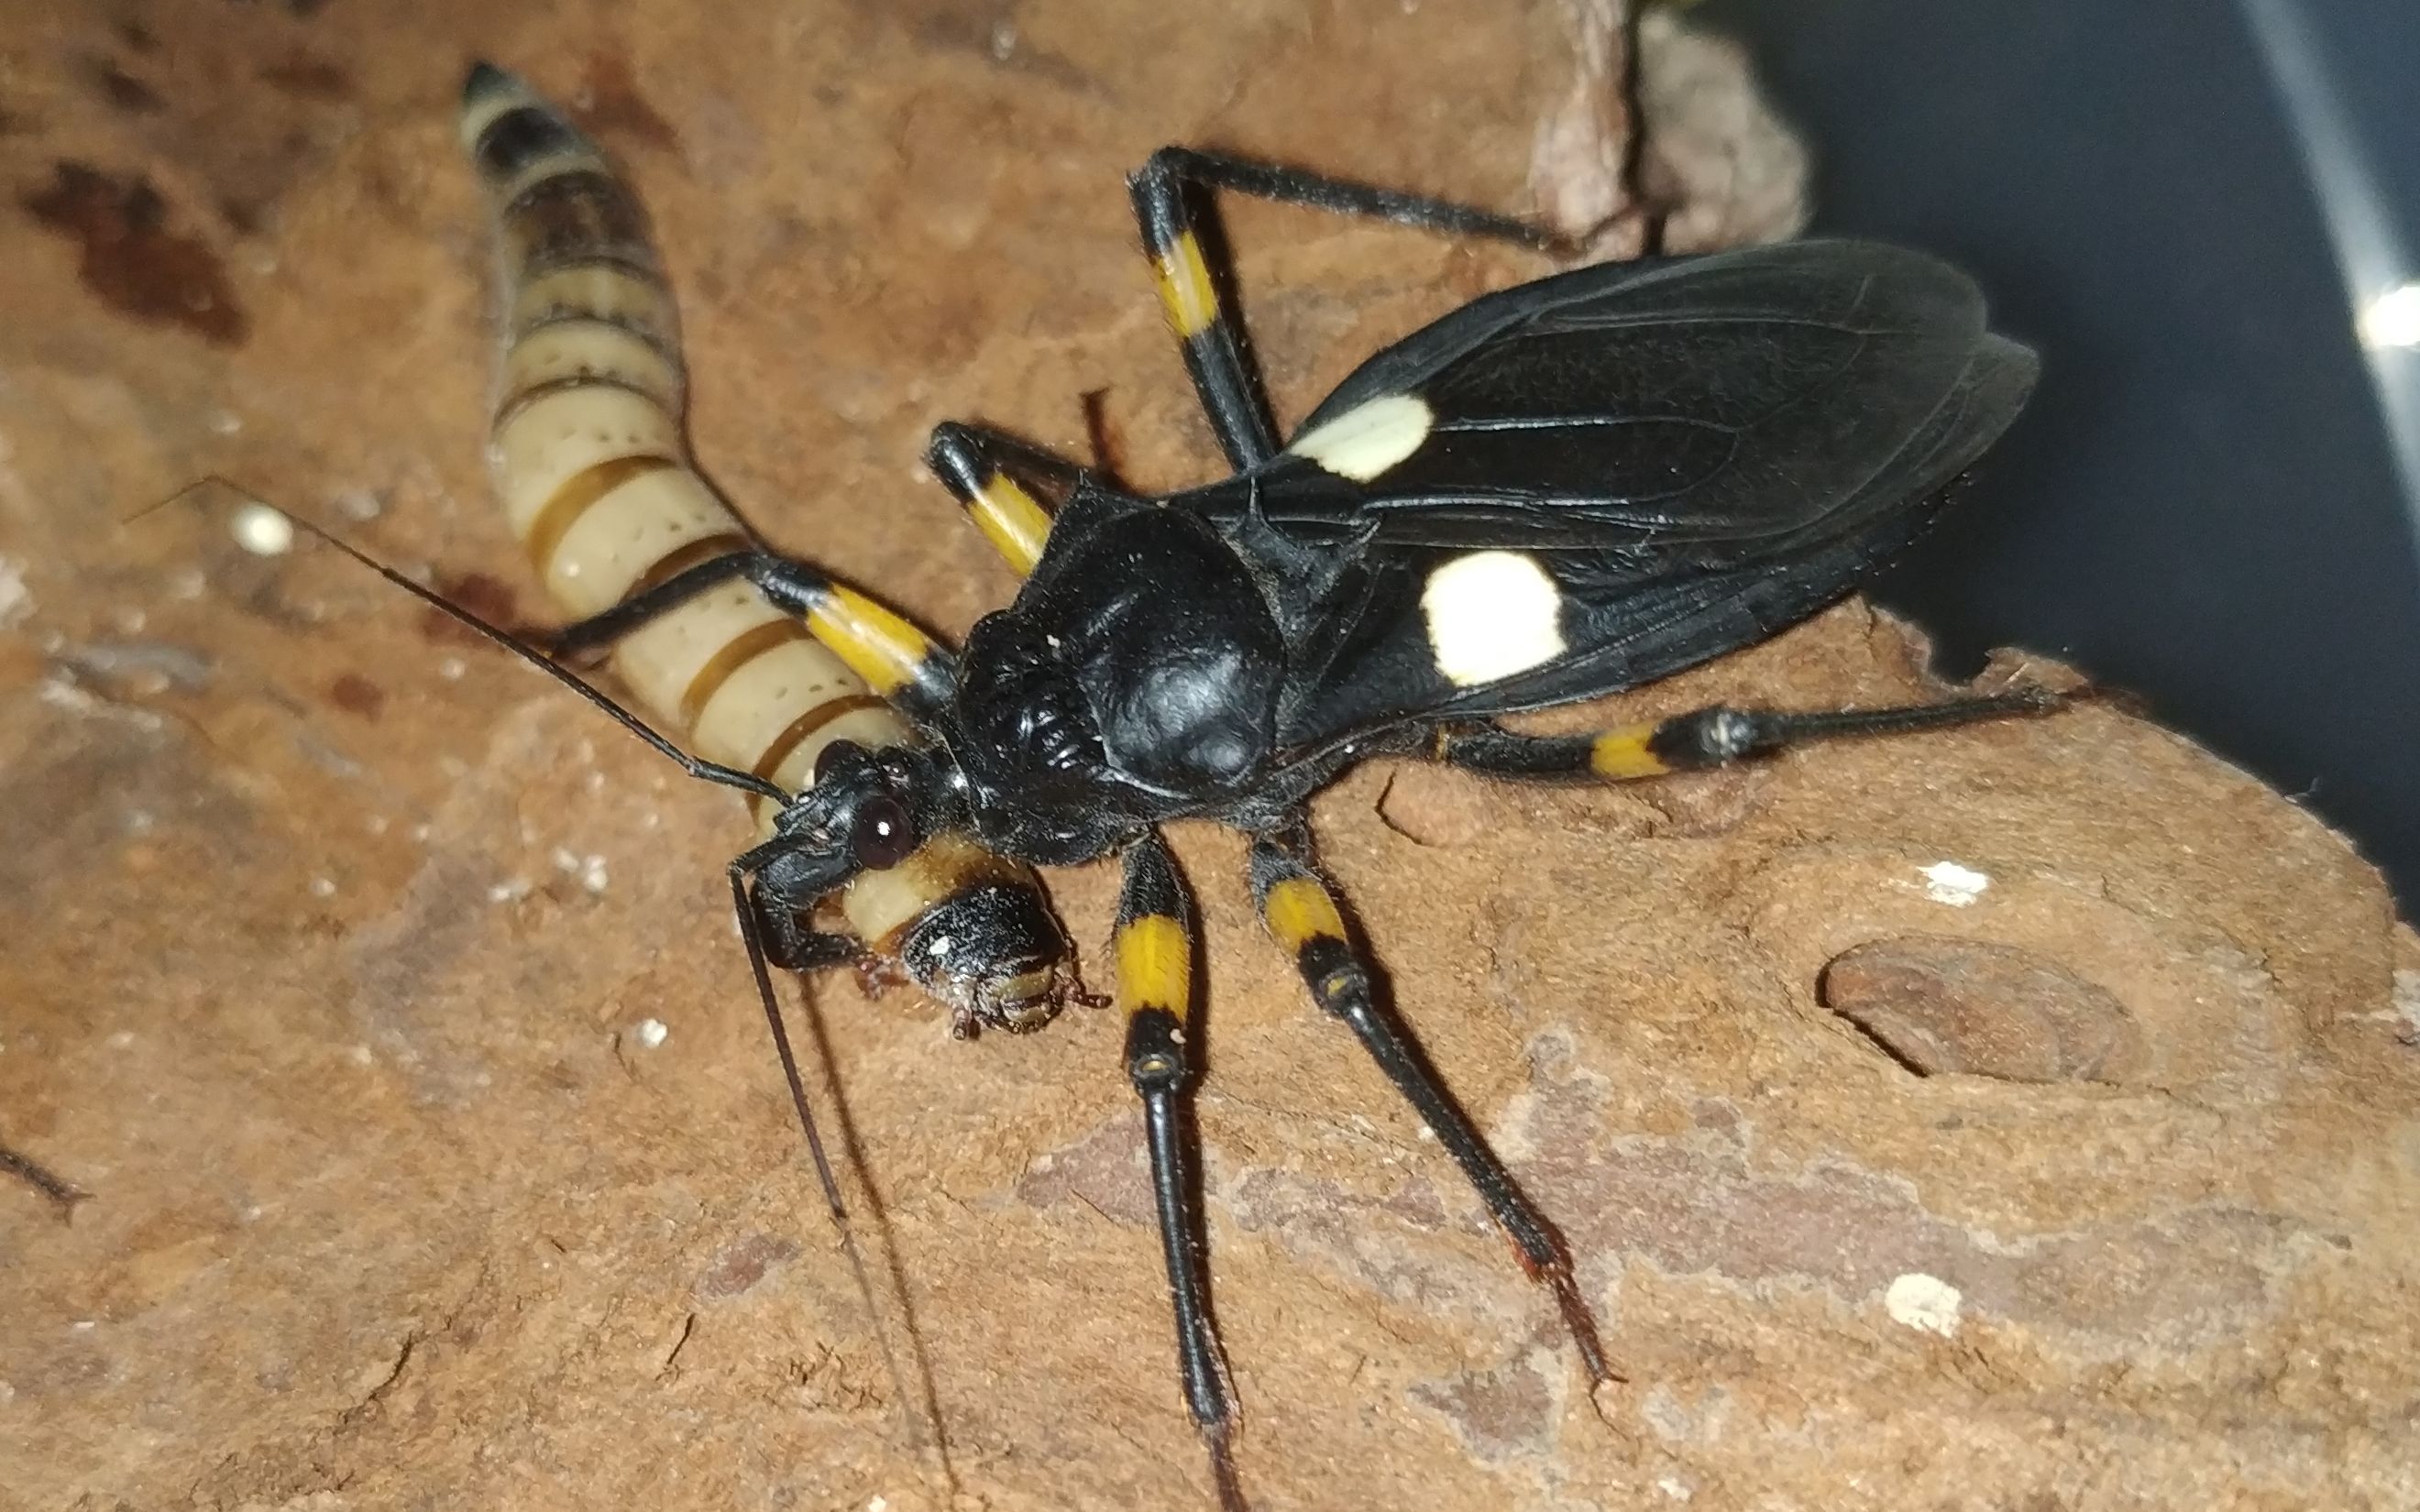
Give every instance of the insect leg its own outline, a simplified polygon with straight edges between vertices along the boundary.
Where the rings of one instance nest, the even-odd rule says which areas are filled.
[[[1061,498],[1081,479],[1084,470],[1045,450],[988,427],[952,422],[936,426],[925,455],[926,464],[959,501],[977,527],[1020,577],[1030,574],[1048,535],[1052,516],[1029,486],[1038,484]]]
[[[1188,1093],[1196,1072],[1184,1035],[1192,1002],[1190,899],[1162,839],[1154,832],[1128,849],[1115,939],[1118,1001],[1127,1020],[1125,1054],[1128,1079],[1143,1102],[1154,1195],[1175,1320],[1180,1371],[1188,1412],[1207,1448],[1222,1507],[1236,1512],[1244,1505],[1234,1471],[1232,1447],[1236,1417],[1231,1380],[1209,1305],[1205,1227],[1199,1204],[1199,1144],[1188,1116]]]
[[[809,633],[876,691],[919,722],[947,702],[955,681],[953,658],[914,625],[870,596],[839,583],[807,563],[760,548],[733,552],[687,567],[592,616],[559,628],[546,638],[547,648],[556,656],[570,656],[605,646],[725,582],[745,578],[777,608],[802,619]]]
[[[1549,251],[1571,251],[1571,243],[1549,228],[1502,214],[1223,154],[1170,147],[1159,149],[1129,181],[1129,190],[1164,310],[1184,348],[1185,359],[1200,401],[1229,461],[1239,471],[1269,460],[1279,450],[1276,429],[1240,325],[1221,299],[1220,285],[1232,280],[1203,249],[1207,205],[1197,207],[1197,193],[1223,191],[1449,234],[1501,239]]]
[[[1285,830],[1256,838],[1249,861],[1252,891],[1269,933],[1293,957],[1316,1003],[1349,1027],[1462,1169],[1508,1239],[1524,1272],[1552,1292],[1593,1387],[1617,1378],[1607,1363],[1591,1311],[1575,1283],[1568,1252],[1558,1231],[1536,1209],[1450,1094],[1406,1027],[1378,997],[1371,965],[1347,934],[1335,892],[1311,864],[1308,831],[1298,819]]]
[[[1623,781],[1718,766],[1814,739],[1901,733],[2055,710],[2066,701],[2046,689],[2026,690],[1919,705],[1862,710],[1795,713],[1714,705],[1659,720],[1570,735],[1524,735],[1491,724],[1439,731],[1431,748],[1435,758],[1451,765],[1507,777]]]

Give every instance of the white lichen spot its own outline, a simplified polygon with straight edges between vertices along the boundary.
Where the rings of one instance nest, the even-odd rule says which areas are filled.
[[[1885,1290],[1885,1306],[1893,1320],[1906,1327],[1946,1337],[1954,1336],[1961,1319],[1962,1294],[1956,1287],[1925,1273],[1906,1273],[1896,1277]]]
[[[23,563],[13,558],[0,557],[0,628],[11,627],[22,623],[34,611],[34,602],[23,578]]]
[[[1931,901],[1954,907],[1968,907],[1990,887],[1992,879],[1988,874],[1969,868],[1953,861],[1944,860],[1920,869],[1926,894]]]
[[[333,897],[337,890],[335,882],[331,878],[324,876],[316,876],[308,883],[308,889],[313,898],[325,899]]]
[[[668,1026],[659,1020],[651,1017],[642,1021],[635,1026],[634,1037],[642,1047],[650,1050],[660,1047],[670,1036]]]
[[[230,517],[229,529],[239,547],[256,555],[269,556],[284,555],[292,549],[295,533],[294,524],[287,515],[265,502],[251,501],[237,508]]]

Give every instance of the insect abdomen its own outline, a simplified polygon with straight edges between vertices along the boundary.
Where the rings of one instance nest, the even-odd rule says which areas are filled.
[[[685,394],[675,307],[638,199],[590,141],[516,76],[481,63],[465,83],[460,133],[496,215],[504,264],[505,347],[487,455],[512,526],[554,602],[571,616],[592,616],[690,566],[752,545],[744,525],[690,464],[681,424]],[[749,583],[735,580],[653,619],[617,641],[612,667],[640,704],[700,756],[758,774],[789,792],[808,786],[818,753],[836,738],[876,747],[908,741],[909,729],[867,685]],[[1032,895],[1011,913],[1029,922],[1022,947],[1003,939],[993,960],[959,958],[948,981],[908,964],[944,999],[1022,997],[1051,988],[1066,948],[1031,872],[945,834],[894,872],[865,873],[841,896],[841,908],[861,939],[890,954],[974,891],[986,891],[985,918],[999,915],[1000,888]],[[762,829],[777,810],[766,798],[750,799]]]

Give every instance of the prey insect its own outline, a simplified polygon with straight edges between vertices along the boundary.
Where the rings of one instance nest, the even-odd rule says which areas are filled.
[[[576,621],[548,640],[558,656],[616,648],[622,675],[714,759],[704,762],[639,729],[699,775],[752,794],[768,829],[729,871],[744,937],[778,1039],[768,968],[817,969],[856,958],[869,942],[813,926],[818,908],[905,873],[916,908],[948,902],[971,878],[1016,929],[986,935],[899,926],[872,943],[935,982],[938,957],[1000,988],[959,1019],[1031,1024],[1064,995],[1061,961],[1024,868],[1122,856],[1125,881],[1113,944],[1128,1077],[1140,1100],[1183,1394],[1224,1505],[1238,1506],[1237,1402],[1212,1316],[1189,1093],[1202,1069],[1185,1030],[1196,1001],[1190,897],[1158,826],[1180,817],[1217,820],[1250,836],[1249,890],[1314,1001],[1354,1034],[1443,1146],[1559,1313],[1592,1387],[1616,1378],[1565,1244],[1442,1083],[1388,1003],[1311,848],[1305,801],[1349,765],[1376,756],[1432,761],[1501,778],[1620,781],[1734,763],[1817,738],[1893,733],[2042,710],[2052,700],[2028,691],[1907,708],[1794,713],[1718,707],[1578,736],[1523,735],[1497,717],[1624,690],[1764,639],[1840,597],[1928,524],[1959,477],[2017,416],[2037,375],[2031,352],[1989,332],[1975,284],[1931,256],[1866,241],[1814,241],[1569,270],[1481,298],[1369,359],[1282,441],[1202,230],[1211,192],[1235,193],[1559,252],[1560,239],[1519,219],[1224,156],[1164,148],[1129,183],[1155,283],[1231,477],[1156,499],[980,424],[938,426],[927,462],[1024,580],[1012,605],[979,621],[955,655],[870,597],[743,534],[689,471],[677,440],[678,366],[666,292],[635,199],[566,120],[506,73],[480,65],[465,88],[463,132],[505,230],[513,341],[490,456],[520,537]],[[716,703],[772,656],[827,656],[781,740],[710,738]],[[830,712],[833,657],[883,701]],[[951,866],[915,871],[940,845]]]

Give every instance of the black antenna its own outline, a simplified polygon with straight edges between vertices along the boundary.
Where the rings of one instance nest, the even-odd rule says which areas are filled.
[[[266,501],[223,476],[209,473],[152,508],[175,503],[205,486],[218,486],[240,497],[257,508],[270,510],[303,532],[334,548],[400,589],[553,678],[695,779],[747,792],[786,807],[794,795],[763,777],[690,754],[600,689],[555,661],[537,647],[373,558],[333,532],[305,518]]]

